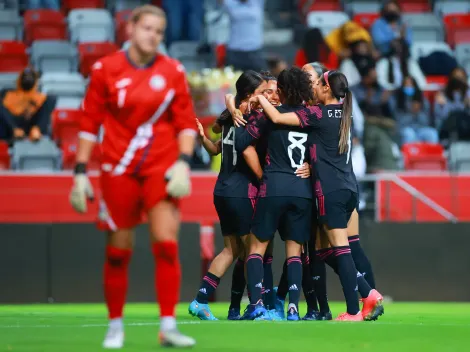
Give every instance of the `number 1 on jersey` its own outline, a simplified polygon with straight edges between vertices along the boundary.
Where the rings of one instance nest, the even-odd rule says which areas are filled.
[[[233,165],[235,166],[237,163],[237,153],[235,147],[235,127],[231,126],[226,136],[223,140],[223,144],[230,145],[232,146],[232,150],[233,156],[232,161],[233,159]],[[222,136],[224,133],[224,127],[222,127]],[[223,149],[225,148],[222,148],[222,158],[224,157],[223,154]]]

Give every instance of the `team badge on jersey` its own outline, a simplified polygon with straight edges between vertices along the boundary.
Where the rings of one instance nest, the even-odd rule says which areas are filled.
[[[164,77],[160,75],[154,75],[150,78],[150,82],[149,83],[151,88],[156,91],[160,91],[164,89],[166,86],[166,82]]]

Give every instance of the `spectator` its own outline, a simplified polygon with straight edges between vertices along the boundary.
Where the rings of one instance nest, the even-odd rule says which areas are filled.
[[[351,45],[358,42],[365,42],[371,45],[372,41],[371,37],[368,31],[357,23],[353,21],[349,21],[344,24],[331,32],[326,36],[325,40],[331,50],[333,50],[338,57],[342,60],[351,56],[352,52]],[[370,51],[372,52],[372,47]],[[376,55],[374,52],[374,56]]]
[[[404,24],[401,19],[401,10],[397,1],[389,0],[384,5],[381,12],[381,17],[374,22],[371,28],[371,35],[376,48],[379,50],[382,55],[388,55],[391,50],[391,42],[395,39],[402,39],[410,47],[412,43],[412,34],[411,29]]]
[[[414,78],[407,76],[403,81],[402,87],[396,92],[395,97],[391,98],[392,109],[394,113],[402,139],[402,143],[414,143],[419,142],[438,143],[439,139],[437,130],[431,126],[430,117],[430,107],[429,102],[425,98],[419,86]]]
[[[48,134],[50,123],[50,117],[55,105],[55,99],[37,91],[38,79],[38,74],[30,68],[26,68],[20,75],[17,82],[18,89],[2,93],[2,103],[0,106],[0,125],[3,126],[3,131],[0,131],[0,138],[9,140],[13,138],[20,139],[28,137],[33,141],[38,141],[44,135]]]
[[[230,18],[230,37],[227,46],[227,66],[233,66],[235,70],[253,70],[259,72],[267,69],[266,61],[263,54],[263,34],[264,12],[264,0],[221,0]]]
[[[443,92],[437,93],[434,105],[434,110],[436,126],[439,129],[450,113],[459,110],[468,110],[470,107],[470,92],[468,84],[468,78],[464,69],[460,67],[457,67],[450,73],[447,85]]]
[[[338,59],[336,55],[329,47],[324,38],[320,29],[318,28],[312,28],[307,31],[304,36],[302,48],[298,50],[295,59],[295,65],[302,68],[305,64],[313,62],[320,62],[330,69],[338,69]]]
[[[27,0],[27,8],[30,9],[43,9],[41,8],[55,10],[60,10],[60,7],[59,0]]]
[[[172,42],[184,40],[195,41],[200,41],[203,30],[204,0],[163,0],[163,7],[166,13],[168,23],[166,33],[166,43],[169,48]]]
[[[375,60],[370,43],[364,40],[357,40],[359,41],[352,42],[347,50],[349,51],[349,58],[344,59],[341,63],[340,67],[340,71],[344,73],[348,80],[350,86],[354,86],[360,83],[362,79],[361,72],[365,73],[364,68],[367,72],[367,67],[375,65]]]
[[[277,78],[282,71],[288,67],[287,63],[282,59],[278,57],[272,56],[274,57],[268,57],[267,61],[268,67],[269,70],[272,75]]]
[[[424,90],[427,84],[426,79],[417,61],[410,56],[409,49],[405,42],[399,39],[396,39],[391,42],[391,50],[388,56],[378,61],[377,66],[376,66],[379,84],[386,90],[395,90],[403,86],[404,77],[411,76],[417,84],[420,90]]]

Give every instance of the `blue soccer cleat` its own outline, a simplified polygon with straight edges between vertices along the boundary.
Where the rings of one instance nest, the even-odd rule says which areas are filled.
[[[300,317],[296,306],[293,304],[289,304],[287,315],[287,320],[290,321],[300,321]]]
[[[193,301],[192,301],[188,309],[188,311],[192,316],[197,317],[201,320],[207,320],[214,321],[218,320],[212,313],[210,309],[208,304],[201,304],[195,300]]]
[[[331,311],[327,311],[329,312],[320,312],[320,319],[318,320],[327,321],[332,320],[332,315]]]
[[[254,320],[259,317],[266,314],[268,312],[267,311],[263,304],[261,299],[255,304],[249,304],[245,310],[241,320]]]
[[[230,310],[229,308],[227,319],[230,320],[234,321],[241,320],[242,317],[240,313],[240,309],[238,308],[231,308]]]
[[[302,320],[307,321],[315,321],[322,320],[320,312],[313,310],[309,311],[308,311],[304,317],[303,316]]]
[[[283,320],[285,319],[285,311],[284,313],[285,305],[285,301],[278,298],[277,293],[277,287],[275,287],[274,290],[276,294],[275,297],[275,303],[274,308],[276,311],[278,316]]]

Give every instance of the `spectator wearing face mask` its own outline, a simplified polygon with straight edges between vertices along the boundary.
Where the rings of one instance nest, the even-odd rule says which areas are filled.
[[[470,110],[470,91],[468,83],[468,77],[464,69],[460,67],[457,67],[450,73],[448,82],[446,88],[441,92],[437,94],[434,104],[434,109],[435,123],[438,130],[441,128],[444,122],[450,114],[456,111],[469,112]]]
[[[412,58],[409,52],[409,49],[404,40],[400,39],[396,39],[391,42],[391,51],[387,56],[379,60],[376,66],[379,84],[386,90],[395,90],[399,88],[403,85],[404,78],[408,76],[412,76],[420,90],[424,90],[427,84],[426,79],[417,61]]]
[[[344,73],[347,78],[350,85],[354,86],[360,83],[362,79],[361,73],[368,71],[363,69],[375,66],[375,61],[374,57],[370,43],[364,40],[360,40],[350,44],[349,48],[350,52],[350,56],[342,61],[340,67],[340,71]]]
[[[391,99],[391,104],[401,137],[402,143],[414,143],[419,142],[438,143],[439,139],[437,130],[431,126],[430,109],[430,105],[420,89],[415,79],[409,76],[404,78],[402,86]]]
[[[48,134],[50,123],[50,117],[55,105],[55,99],[37,91],[38,81],[38,74],[32,68],[26,68],[20,75],[17,82],[17,90],[2,92],[2,103],[0,107],[0,138],[8,140],[15,139],[20,139],[28,137],[31,141],[38,141],[44,135]]]
[[[412,43],[412,34],[411,29],[402,22],[401,15],[401,10],[397,1],[390,0],[386,2],[383,7],[381,13],[381,17],[374,22],[371,28],[371,33],[374,44],[382,55],[388,55],[391,51],[391,44],[393,40],[398,39],[404,40],[405,43],[410,47]]]

